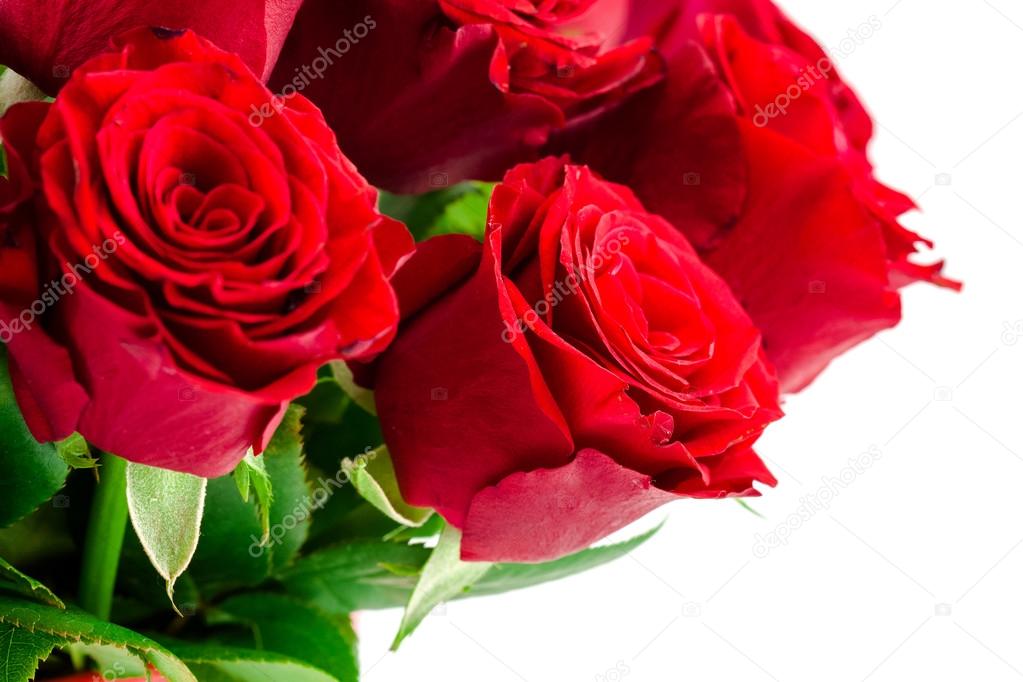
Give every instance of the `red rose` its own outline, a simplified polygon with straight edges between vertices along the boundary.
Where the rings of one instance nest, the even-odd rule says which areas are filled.
[[[35,436],[54,441],[77,430],[98,447],[135,461],[210,477],[230,471],[250,446],[261,452],[282,414],[286,402],[311,388],[318,366],[333,358],[367,358],[385,348],[397,327],[397,303],[387,278],[413,246],[405,227],[377,213],[375,192],[340,152],[320,113],[304,98],[295,98],[256,128],[247,121],[250,109],[270,99],[270,93],[238,58],[194,35],[142,30],[125,37],[120,50],[84,63],[58,95],[36,136],[41,192],[37,222],[20,225],[4,258],[31,256],[34,271],[29,279],[0,269],[0,291],[24,290],[2,298],[0,337],[8,344],[17,399]]]
[[[357,0],[307,0],[299,13],[271,82],[284,98],[300,90],[323,109],[347,153],[373,183],[396,192],[420,192],[471,178],[497,178],[513,163],[533,156],[554,129],[596,114],[656,80],[661,67],[646,38],[606,50],[599,35],[582,35],[572,29],[577,16],[594,4],[594,0],[563,2],[520,2],[516,0]]]
[[[406,321],[397,339],[375,370],[377,409],[404,495],[412,504],[434,507],[463,532],[462,557],[472,560],[541,561],[579,550],[665,502],[682,497],[710,498],[754,494],[753,481],[775,482],[751,446],[768,423],[780,416],[776,381],[760,350],[760,335],[722,280],[706,267],[679,232],[663,219],[647,213],[627,188],[600,180],[587,169],[553,158],[511,170],[493,194],[484,246],[458,235],[428,240],[395,279]]]
[[[254,72],[266,78],[272,69],[301,0],[220,0],[213,2],[202,0],[5,0],[0,3],[0,61],[51,93],[61,87],[80,64],[106,49],[112,36],[137,27],[163,27],[173,29],[192,29],[224,49],[238,53]]]
[[[725,278],[764,335],[764,347],[777,368],[783,389],[794,392],[809,383],[832,359],[881,330],[895,325],[901,317],[898,287],[920,280],[957,287],[941,276],[941,263],[924,267],[909,260],[924,240],[897,223],[898,216],[915,206],[909,198],[877,182],[865,152],[872,135],[872,121],[819,46],[766,0],[659,0],[634,3],[634,11],[623,39],[651,31],[669,62],[667,79],[596,125],[578,129],[559,143],[612,179],[630,185],[643,202],[681,228],[708,263]]]

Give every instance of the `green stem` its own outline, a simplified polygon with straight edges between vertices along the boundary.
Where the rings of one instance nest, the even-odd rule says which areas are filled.
[[[126,494],[126,461],[104,452],[100,458],[100,478],[95,493],[86,536],[79,592],[79,603],[86,610],[103,620],[109,620],[116,578],[128,517]]]

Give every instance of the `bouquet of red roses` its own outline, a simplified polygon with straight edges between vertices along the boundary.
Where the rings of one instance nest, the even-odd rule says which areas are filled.
[[[867,154],[872,121],[827,54],[768,0],[301,0],[156,3],[140,0],[6,0],[0,4],[0,159],[0,641],[9,641],[4,680],[54,678],[79,670],[87,680],[158,674],[169,680],[355,680],[359,676],[352,612],[405,606],[396,646],[441,601],[523,588],[590,568],[623,555],[650,535],[610,546],[599,541],[673,499],[748,497],[776,483],[754,444],[781,412],[782,395],[804,389],[836,356],[900,320],[900,287],[918,281],[955,288],[936,265],[913,260],[924,240],[898,223],[913,200],[875,180]]]

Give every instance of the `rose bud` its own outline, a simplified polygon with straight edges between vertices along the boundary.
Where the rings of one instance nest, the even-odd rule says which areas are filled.
[[[332,359],[370,358],[385,347],[398,327],[397,300],[387,279],[413,247],[405,226],[377,213],[376,194],[342,154],[318,110],[302,97],[292,98],[254,126],[249,113],[271,99],[271,94],[241,60],[193,34],[144,29],[123,37],[119,50],[85,62],[60,92],[35,135],[40,191],[35,220],[23,222],[11,235],[1,257],[31,264],[27,273],[0,268],[0,340],[7,343],[17,400],[35,437],[55,441],[78,431],[97,447],[133,461],[211,477],[229,472],[251,447],[260,453],[280,420],[287,402],[312,388],[318,367]],[[3,120],[21,115],[19,104]]]
[[[767,424],[780,417],[776,380],[760,349],[760,334],[720,277],[703,264],[683,236],[669,222],[647,212],[627,188],[601,180],[586,168],[551,157],[537,164],[515,167],[493,193],[484,245],[458,234],[427,240],[394,280],[402,302],[403,324],[399,336],[374,369],[377,409],[402,490],[409,503],[433,507],[463,532],[462,557],[468,560],[535,562],[552,559],[583,548],[662,504],[676,499],[755,495],[754,481],[773,485],[775,480],[751,448]]]
[[[649,208],[665,216],[687,235],[702,257],[726,280],[764,334],[764,348],[775,365],[784,391],[796,391],[806,386],[832,359],[901,319],[899,288],[917,280],[958,288],[941,274],[942,264],[921,265],[910,259],[927,241],[898,224],[898,216],[915,207],[911,199],[877,182],[865,151],[873,133],[871,119],[820,47],[767,0],[632,0],[632,12],[616,40],[629,40],[650,33],[668,62],[667,78],[594,125],[582,126],[561,138],[554,149],[567,150],[611,179],[629,185]]]
[[[272,69],[301,0],[219,0],[215,2],[200,0],[174,0],[170,2],[155,0],[4,0],[0,5],[0,64],[7,65],[51,94],[57,91],[81,63],[108,49],[110,37],[134,28],[156,26],[171,29],[191,29],[226,50],[238,53],[255,73],[265,79]]]
[[[299,13],[270,84],[284,95],[301,91],[323,109],[347,154],[374,184],[395,192],[418,192],[436,189],[469,178],[497,179],[512,163],[534,157],[553,129],[596,115],[658,79],[662,62],[651,53],[651,40],[644,38],[605,50],[600,34],[575,31],[575,24],[595,0],[532,3],[509,0],[345,0],[307,0]]]

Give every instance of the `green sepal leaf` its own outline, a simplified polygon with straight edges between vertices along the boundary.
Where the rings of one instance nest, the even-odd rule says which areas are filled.
[[[40,582],[23,573],[2,558],[0,558],[0,587],[9,589],[41,602],[61,609],[65,609],[65,604],[48,588]]]
[[[248,593],[229,598],[208,615],[210,624],[241,624],[251,629],[257,648],[281,654],[304,662],[329,673],[339,680],[347,681],[358,679],[357,647],[355,634],[347,617],[335,618],[292,597],[270,593]]]
[[[13,105],[22,102],[47,100],[47,95],[33,83],[15,72],[6,69],[0,72],[0,117]]]
[[[364,456],[358,456],[353,460],[347,459],[342,463],[342,467],[360,495],[387,516],[398,523],[408,527],[420,527],[433,515],[432,509],[412,506],[405,502],[399,489],[393,464],[386,446],[382,446]]]
[[[54,444],[58,454],[65,464],[72,469],[98,469],[98,459],[92,456],[89,446],[84,437],[77,433],[75,433],[65,439]]]
[[[7,664],[7,677],[0,676],[4,682],[26,682],[32,677],[19,677],[15,674],[27,668],[28,657],[40,655],[44,647],[66,647],[77,643],[113,646],[140,658],[157,669],[170,682],[198,682],[186,665],[161,645],[128,629],[102,621],[74,607],[64,610],[0,595],[0,640],[10,645],[18,645],[24,653],[13,665],[9,657]],[[6,672],[0,662],[0,673]]]
[[[167,595],[173,605],[174,584],[187,568],[197,548],[206,497],[207,480],[194,475],[128,462],[126,474],[126,486],[129,514],[133,528],[153,566],[166,582]]]
[[[31,435],[16,402],[8,370],[6,349],[0,346],[0,470],[3,474],[0,478],[0,527],[9,526],[30,513],[57,493],[63,486],[69,470],[52,444],[41,444]]]
[[[265,465],[266,459],[257,457],[250,450],[234,471],[234,479],[244,502],[248,502],[250,489],[255,492],[256,501],[260,514],[260,523],[262,527],[261,543],[265,546],[269,539],[270,529],[270,515],[273,496],[271,479]]]
[[[438,605],[468,591],[493,565],[485,562],[465,562],[460,559],[461,531],[451,526],[447,526],[441,535],[438,543],[424,567],[407,605],[399,630],[392,645],[392,650],[397,650],[403,640],[411,634],[428,614]]]

